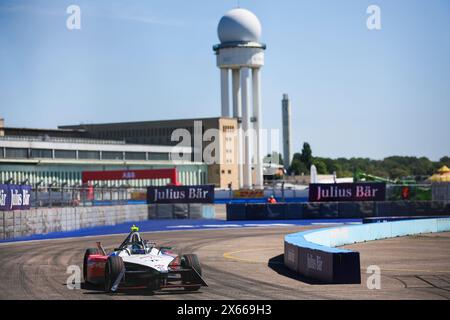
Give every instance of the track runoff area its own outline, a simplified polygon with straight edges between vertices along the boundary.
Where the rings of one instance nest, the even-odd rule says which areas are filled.
[[[326,285],[302,278],[288,271],[283,265],[284,235],[301,231],[332,226],[359,224],[360,220],[292,221],[241,221],[237,223],[218,220],[177,221],[139,222],[141,236],[161,246],[173,247],[177,253],[195,253],[199,258],[207,285],[194,292],[177,289],[152,292],[142,289],[119,290],[113,294],[104,292],[102,288],[85,284],[81,276],[79,285],[73,280],[74,270],[81,269],[86,248],[94,247],[98,240],[108,252],[117,247],[129,231],[131,223],[110,227],[88,229],[70,233],[57,233],[20,239],[16,241],[0,243],[0,263],[2,270],[0,277],[0,299],[79,299],[124,300],[128,299],[147,300],[208,300],[265,299],[269,300],[302,299],[450,299],[450,232],[436,233],[374,241],[345,246],[360,253],[361,263],[361,284]]]

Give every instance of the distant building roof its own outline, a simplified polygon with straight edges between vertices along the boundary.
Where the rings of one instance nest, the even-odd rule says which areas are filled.
[[[89,133],[85,130],[80,128],[66,129],[51,129],[35,128],[13,127],[4,127],[0,129],[2,130],[2,135],[7,136],[34,136],[43,137],[47,136],[52,137],[63,137],[80,138],[84,138],[88,137]]]
[[[203,121],[207,121],[218,120],[224,117],[207,117],[205,118],[200,118],[178,119],[155,120],[141,121],[115,122],[107,123],[91,123],[72,125],[66,125],[58,126],[58,128],[63,129],[77,129],[94,127],[106,126],[104,127],[112,126],[134,125],[133,126],[143,125],[143,126],[151,124],[162,124],[174,122],[186,122]]]
[[[83,129],[74,129],[66,128],[68,129],[58,128],[36,128],[18,127],[3,127],[4,130],[8,130],[25,131],[31,131],[50,132],[85,132],[85,130]]]

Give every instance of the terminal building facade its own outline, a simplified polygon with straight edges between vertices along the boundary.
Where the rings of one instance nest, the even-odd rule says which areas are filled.
[[[58,186],[62,185],[73,186],[82,185],[81,176],[83,171],[127,170],[176,168],[179,183],[189,185],[204,184],[208,183],[208,167],[201,162],[171,160],[171,153],[192,154],[193,148],[185,147],[145,144],[129,143],[123,140],[103,139],[95,139],[87,130],[57,129],[37,129],[4,127],[0,120],[0,183],[27,183],[33,185],[37,184]],[[120,181],[106,181],[101,183],[107,186],[120,186],[143,187],[150,185],[164,185],[168,183],[165,179],[149,180],[129,180],[125,179]]]
[[[206,182],[222,189],[227,188],[231,185],[233,189],[239,189],[238,172],[238,151],[237,142],[238,119],[227,117],[218,117],[214,118],[186,119],[171,120],[115,123],[73,125],[59,126],[60,130],[70,130],[86,132],[91,138],[100,139],[110,139],[121,140],[128,144],[155,145],[167,147],[172,147],[179,144],[178,140],[172,140],[172,134],[179,129],[183,129],[190,133],[191,140],[190,145],[192,149],[191,158],[192,162],[199,161],[206,164],[207,172],[207,177]],[[216,152],[220,152],[217,156],[218,161],[214,163],[208,163],[204,157],[204,150],[212,143],[205,134],[211,129],[215,129],[219,134]],[[199,149],[195,148],[198,142],[194,141],[196,128],[200,128],[200,133],[202,140]]]
[[[83,171],[127,170],[176,168],[179,182],[184,185],[213,184],[219,188],[238,188],[238,165],[237,142],[224,133],[236,132],[238,119],[233,118],[206,118],[202,119],[192,119],[157,121],[79,125],[61,126],[57,129],[44,129],[5,127],[3,120],[0,120],[0,183],[18,183],[67,185],[72,186],[81,185],[81,175]],[[218,149],[220,161],[213,163],[204,163],[203,150],[212,142],[207,139],[201,141],[200,148],[195,148],[194,131],[200,128],[201,137],[210,129],[216,129],[219,134]],[[164,185],[169,182],[163,179],[153,180],[125,180],[119,181],[108,181],[103,184],[107,186],[119,186],[144,187],[150,185]],[[186,129],[191,135],[191,146],[180,146],[178,141],[172,141],[172,133],[178,129]],[[172,160],[173,153],[185,155],[184,160]]]

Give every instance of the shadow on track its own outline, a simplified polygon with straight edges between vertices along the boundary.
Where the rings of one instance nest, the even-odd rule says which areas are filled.
[[[192,294],[190,295],[202,294],[202,291],[186,291],[182,289],[169,289],[161,291],[152,291],[148,289],[136,288],[119,288],[116,293],[105,292],[101,286],[97,286],[92,284],[83,282],[80,289],[88,291],[82,294],[89,295],[96,295],[119,296],[161,296],[175,294],[179,295]]]

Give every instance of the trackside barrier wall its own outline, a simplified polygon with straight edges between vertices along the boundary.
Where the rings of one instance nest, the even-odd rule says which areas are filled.
[[[284,264],[290,269],[305,277],[318,280],[327,283],[361,283],[359,253],[353,251],[334,247],[361,242],[425,233],[445,232],[450,230],[450,218],[436,218],[432,219],[411,220],[347,226],[314,230],[291,234],[285,236]]]
[[[398,216],[422,216],[426,215],[435,216],[441,216],[450,215],[450,202],[436,201],[391,201],[375,202],[372,201],[368,202],[357,202],[293,203],[261,204],[246,203],[248,204],[227,204],[227,220],[277,220],[316,219],[361,219],[371,217]]]
[[[10,239],[38,234],[44,234],[52,232],[70,231],[99,226],[114,225],[124,223],[130,221],[140,221],[154,219],[210,219],[215,217],[214,205],[202,205],[198,204],[182,205],[135,205],[113,206],[88,207],[37,208],[28,210],[0,211],[0,239]]]
[[[441,201],[450,202],[450,182],[442,182],[438,183],[433,183],[432,186],[432,200],[437,201]]]

